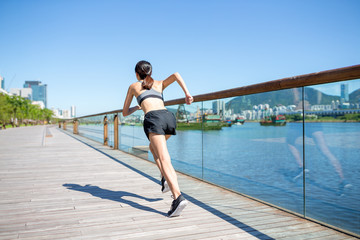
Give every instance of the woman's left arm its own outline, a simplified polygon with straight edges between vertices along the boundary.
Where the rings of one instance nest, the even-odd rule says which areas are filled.
[[[138,105],[134,107],[130,108],[129,108],[132,101],[132,99],[134,95],[132,86],[131,84],[128,90],[126,98],[124,104],[123,108],[123,112],[122,113],[124,117],[130,115],[136,111],[141,109],[142,108]]]

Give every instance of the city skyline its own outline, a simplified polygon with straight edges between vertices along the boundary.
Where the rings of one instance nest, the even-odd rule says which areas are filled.
[[[341,105],[348,108],[351,105],[347,106],[349,99],[349,84],[354,87],[360,84],[360,81],[352,80],[348,81],[331,83],[330,85],[337,86],[339,94],[335,95],[329,95],[335,97],[340,97],[340,99],[330,105],[317,105],[311,106],[311,111],[329,111],[334,110],[341,109]],[[215,114],[223,116],[227,115],[228,117],[232,114],[232,118],[239,116],[243,116],[247,119],[249,119],[248,115],[250,110],[242,110],[243,114],[233,114],[226,109],[225,104],[230,101],[237,97],[234,97],[227,100],[229,101],[224,101],[224,99],[219,99],[215,101],[211,101],[212,107],[206,110],[204,109],[206,113]],[[61,109],[57,107],[53,107],[49,108],[54,112],[54,116],[59,118],[63,118],[67,119],[76,117],[76,108],[73,104],[67,109]],[[24,91],[28,89],[31,90],[30,85],[33,84],[38,85],[42,85],[40,81],[27,80],[23,85],[25,87],[22,89],[10,89],[13,91],[9,94],[17,95],[31,100],[32,92]],[[283,108],[279,107],[273,107],[278,108],[283,112],[294,112],[295,109],[290,106],[283,106]],[[270,104],[259,104],[259,109],[263,111],[263,106],[267,109],[269,109],[271,114],[273,113],[273,109],[268,105]],[[252,111],[256,111],[257,104],[256,106],[255,104]],[[33,100],[33,104],[42,105]],[[316,90],[320,93],[325,94],[320,90]],[[0,76],[2,82],[3,84],[3,78]],[[29,94],[30,98],[26,96]],[[250,116],[253,114],[255,113],[250,113]],[[255,116],[259,114],[256,112]],[[255,119],[251,117],[249,118],[251,119]],[[353,90],[355,91],[359,89]],[[255,118],[259,119],[259,117]],[[46,84],[43,85],[47,86]]]
[[[4,90],[4,78],[0,76],[1,83],[0,86],[1,92],[7,94],[15,96],[19,96],[25,99],[30,100],[32,104],[37,105],[42,109],[47,108],[53,111],[54,117],[59,118],[72,118],[76,117],[76,106],[72,105],[69,109],[62,109],[52,106],[50,109],[47,105],[47,84],[42,84],[41,81],[30,80],[26,80],[24,84],[23,83],[23,88],[11,88],[9,92]]]
[[[0,75],[6,79],[5,89],[20,87],[20,82],[30,79],[46,82],[48,86],[48,105],[63,108],[73,105],[77,106],[79,116],[109,111],[122,108],[128,86],[135,81],[134,67],[137,61],[144,59],[152,62],[154,79],[163,79],[175,72],[179,72],[185,80],[192,95],[198,95],[300,75],[359,64],[360,56],[360,29],[352,27],[360,22],[360,16],[357,11],[360,7],[360,2],[355,0],[343,1],[330,0],[309,1],[282,1],[270,2],[262,0],[252,1],[214,1],[148,2],[143,0],[135,1],[65,1],[57,2],[41,0],[27,1],[0,1],[0,7],[3,11],[0,17],[0,26],[3,36],[0,40]],[[165,100],[181,98],[183,94],[180,87],[173,84],[164,93]],[[145,22],[141,15],[141,9],[145,4],[150,15]],[[334,93],[334,89],[327,86],[317,86],[327,93]],[[353,90],[349,85],[349,93]]]

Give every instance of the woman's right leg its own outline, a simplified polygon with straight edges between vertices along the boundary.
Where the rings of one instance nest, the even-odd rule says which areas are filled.
[[[173,195],[174,199],[177,199],[181,194],[178,183],[176,173],[171,163],[170,155],[169,155],[166,143],[166,136],[157,134],[151,133],[150,132],[149,136],[151,147],[153,150],[156,156],[159,158],[160,166],[162,173],[166,180],[168,184]]]

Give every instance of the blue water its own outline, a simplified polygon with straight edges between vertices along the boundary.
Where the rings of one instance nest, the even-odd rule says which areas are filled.
[[[305,139],[303,135],[303,123],[288,123],[285,127],[261,126],[257,123],[247,122],[243,125],[239,126],[226,127],[219,131],[177,131],[177,135],[171,137],[168,141],[168,147],[175,169],[276,205],[355,233],[360,235],[360,160],[360,123],[305,123]],[[120,149],[131,153],[132,146],[143,146],[149,143],[141,126],[121,126],[119,134]],[[80,125],[79,132],[98,141],[102,141],[102,126],[88,126],[82,130]],[[153,160],[150,153],[148,159]],[[305,171],[305,180],[302,175]]]

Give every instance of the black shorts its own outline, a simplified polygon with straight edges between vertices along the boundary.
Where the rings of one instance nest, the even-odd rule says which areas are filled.
[[[172,113],[165,109],[161,110],[157,110],[151,111],[145,114],[143,125],[145,133],[149,140],[149,134],[150,132],[163,135],[176,135],[176,119],[173,113]]]

